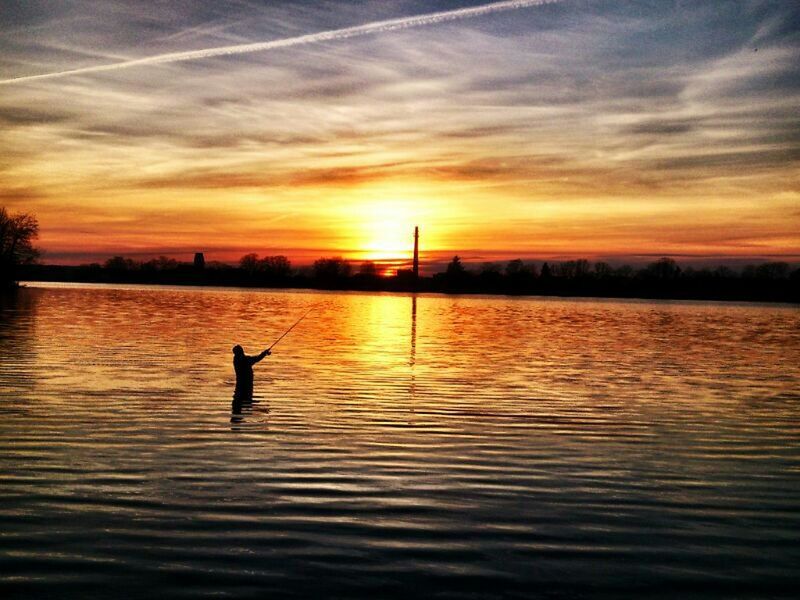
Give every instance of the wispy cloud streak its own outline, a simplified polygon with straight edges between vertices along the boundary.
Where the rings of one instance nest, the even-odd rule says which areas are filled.
[[[507,0],[478,6],[373,22],[357,26],[326,31],[276,40],[203,49],[191,51],[168,53],[114,63],[0,80],[0,85],[18,84],[35,81],[119,70],[136,67],[196,60],[279,49],[308,44],[349,39],[357,37],[431,25],[447,22],[472,18],[498,12],[523,9],[557,2],[560,0]]]

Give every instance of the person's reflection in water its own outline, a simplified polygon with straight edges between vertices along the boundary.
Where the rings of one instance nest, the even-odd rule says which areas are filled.
[[[232,350],[234,355],[233,362],[236,378],[236,385],[233,397],[232,410],[233,414],[231,420],[238,422],[242,420],[242,413],[243,409],[250,409],[253,405],[253,383],[254,379],[253,370],[253,365],[261,361],[262,359],[271,354],[268,348],[258,355],[252,356],[245,355],[243,348],[239,345],[235,345]]]
[[[266,404],[260,408],[259,407],[262,403],[262,398],[256,395],[250,398],[244,398],[238,399],[235,397],[232,405],[231,424],[234,429],[238,429],[238,426],[243,424],[257,414],[256,421],[250,424],[259,424],[265,427],[266,423],[265,418],[269,413],[269,409]]]

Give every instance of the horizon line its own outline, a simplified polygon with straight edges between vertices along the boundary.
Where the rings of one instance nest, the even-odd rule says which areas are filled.
[[[780,261],[800,263],[800,253],[778,254],[770,253],[747,255],[722,255],[660,252],[644,253],[592,255],[583,254],[579,255],[547,254],[542,255],[508,254],[495,258],[470,255],[475,252],[491,256],[491,252],[467,249],[459,250],[429,251],[420,255],[420,265],[432,266],[446,264],[457,256],[466,264],[482,264],[501,263],[517,260],[525,262],[550,262],[559,263],[581,260],[586,260],[593,263],[611,261],[617,262],[626,261],[636,262],[669,258],[678,261],[683,260],[691,262],[728,262],[743,263],[747,261]],[[234,251],[214,251],[190,250],[173,252],[156,250],[146,251],[100,253],[89,258],[84,253],[56,252],[51,255],[56,262],[38,261],[39,266],[86,266],[103,263],[110,259],[118,257],[144,262],[164,257],[180,263],[191,263],[193,255],[202,253],[207,261],[235,266],[245,256],[255,254],[260,259],[282,255],[298,267],[311,266],[316,260],[329,259],[340,259],[351,264],[372,263],[379,265],[412,265],[413,256],[403,256],[378,258],[360,257],[348,257],[349,252],[322,252],[315,258],[305,257],[299,260],[290,258],[291,253],[276,251],[262,254],[256,251],[246,251],[238,258],[217,260],[213,258],[214,254],[231,255]],[[44,251],[41,257],[46,260],[48,252]],[[188,256],[187,260],[181,260],[181,255]],[[76,260],[89,261],[79,263]]]

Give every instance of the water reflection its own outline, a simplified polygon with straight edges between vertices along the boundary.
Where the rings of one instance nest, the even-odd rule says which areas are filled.
[[[412,368],[412,375],[413,373],[413,368],[416,362],[416,339],[417,317],[417,297],[415,293],[411,298],[411,322],[410,345],[410,353],[409,364]]]
[[[24,404],[36,387],[39,376],[35,367],[38,358],[35,342],[39,298],[41,294],[40,290],[22,288],[0,292],[0,391],[12,392],[22,390],[26,391],[27,395],[19,395],[15,403],[0,404],[0,411],[24,410]]]
[[[263,396],[250,394],[250,396],[235,396],[232,405],[230,421],[232,425],[240,425],[247,420],[253,421],[252,416],[258,417],[256,422],[262,424],[266,424],[266,418],[269,414],[269,404],[263,400]]]
[[[411,320],[409,364],[410,370],[410,383],[409,388],[410,404],[409,425],[413,425],[414,410],[417,392],[416,385],[416,375],[415,371],[416,359],[417,318],[417,294],[411,295]]]
[[[0,552],[24,597],[87,597],[91,585],[112,589],[124,580],[135,598],[158,586],[165,596],[244,596],[267,590],[286,597],[407,597],[410,584],[423,595],[460,599],[479,596],[529,597],[533,589],[557,597],[669,595],[675,589],[731,595],[742,589],[768,595],[795,582],[799,555],[791,535],[800,529],[800,394],[800,310],[785,307],[694,303],[618,302],[89,286],[54,286],[37,291],[36,305],[0,304],[0,471]],[[232,406],[231,339],[253,349],[265,347],[312,305],[320,307],[259,366],[253,400]],[[30,412],[8,410],[24,404]]]

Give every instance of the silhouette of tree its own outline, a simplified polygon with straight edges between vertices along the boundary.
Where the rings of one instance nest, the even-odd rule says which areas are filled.
[[[591,265],[588,260],[584,259],[563,262],[558,265],[558,275],[565,279],[574,279],[587,277],[590,273]]]
[[[566,261],[556,265],[554,270],[557,276],[564,279],[572,279],[575,274],[575,261]]]
[[[606,279],[610,278],[613,274],[613,270],[611,266],[606,262],[601,261],[594,264],[594,273],[597,278],[602,279]]]
[[[717,266],[712,272],[712,276],[718,278],[735,278],[735,273],[731,269],[725,266]]]
[[[370,278],[379,276],[377,265],[371,261],[364,261],[360,266],[359,271],[359,275]]]
[[[313,265],[313,270],[314,278],[320,283],[327,285],[341,285],[346,278],[350,276],[351,270],[350,263],[340,257],[334,257],[330,258],[324,258],[316,260]]]
[[[274,279],[287,279],[291,274],[291,263],[287,257],[282,255],[264,257],[257,262],[257,270],[269,278]]]
[[[239,268],[249,276],[251,282],[256,281],[260,281],[263,283],[273,283],[276,281],[284,281],[291,276],[292,271],[291,264],[288,258],[282,255],[268,256],[260,259],[257,253],[250,253],[243,256],[239,261]]]
[[[524,262],[520,259],[515,259],[508,262],[505,268],[505,273],[507,277],[515,277],[522,272],[525,267]]]
[[[146,270],[163,271],[168,271],[177,269],[179,264],[175,259],[172,259],[165,256],[160,256],[159,258],[153,259],[142,264],[142,269]]]
[[[4,207],[0,207],[0,274],[0,283],[7,285],[15,281],[17,269],[20,265],[26,265],[35,262],[39,255],[39,251],[33,246],[33,241],[38,237],[39,227],[38,222],[35,216],[25,213],[10,214]]]
[[[544,262],[541,269],[540,274],[540,278],[545,279],[550,279],[552,276],[552,272],[550,267],[548,263]]]
[[[520,259],[515,259],[510,261],[506,264],[505,271],[506,283],[509,290],[516,293],[526,292],[533,284],[533,281],[536,276],[535,266],[531,265],[527,265]]]
[[[681,273],[681,269],[673,259],[667,257],[663,257],[657,261],[648,265],[642,272],[643,277],[664,281],[677,279]]]
[[[240,259],[239,263],[239,267],[246,272],[251,275],[255,274],[258,269],[259,259],[258,255],[254,253],[250,253],[245,255]]]
[[[482,266],[478,275],[478,279],[481,289],[489,291],[499,289],[502,285],[503,275],[502,277],[500,266],[495,263],[484,263]]]
[[[465,276],[466,270],[461,261],[460,257],[457,254],[451,261],[448,265],[446,271],[446,275],[450,278],[459,278]]]
[[[769,262],[754,266],[750,266],[746,267],[743,275],[748,278],[753,278],[763,280],[772,280],[770,281],[785,279],[789,278],[790,268],[786,262]]]
[[[468,273],[462,262],[460,257],[456,255],[448,264],[444,273],[437,276],[436,280],[442,283],[444,290],[455,291],[462,291],[466,286],[468,278]]]
[[[618,268],[614,270],[614,276],[620,278],[625,279],[629,279],[634,277],[635,273],[634,269],[628,265],[623,265]]]
[[[590,274],[592,265],[588,260],[584,259],[580,259],[575,261],[575,278],[585,278]]]
[[[113,271],[131,271],[136,270],[139,266],[136,262],[131,259],[120,256],[114,256],[106,261],[104,264],[105,269]]]

